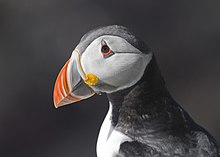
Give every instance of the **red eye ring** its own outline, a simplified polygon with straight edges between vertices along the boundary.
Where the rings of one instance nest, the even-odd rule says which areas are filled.
[[[103,45],[101,48],[101,52],[104,57],[105,57],[112,53],[113,51],[107,46],[109,45]]]

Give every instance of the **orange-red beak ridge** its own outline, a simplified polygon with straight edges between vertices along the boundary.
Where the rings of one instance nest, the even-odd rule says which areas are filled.
[[[54,89],[54,104],[56,108],[61,106],[75,102],[79,101],[82,99],[73,96],[72,94],[71,96],[71,87],[68,86],[68,81],[70,81],[67,77],[67,71],[69,64],[70,60],[69,59],[61,70],[56,80],[56,81]]]
[[[77,69],[76,63],[73,63],[77,61],[76,60],[72,58],[68,60],[61,70],[56,80],[54,88],[54,104],[56,108],[72,103],[85,99],[93,95],[94,93],[94,91],[84,83]]]

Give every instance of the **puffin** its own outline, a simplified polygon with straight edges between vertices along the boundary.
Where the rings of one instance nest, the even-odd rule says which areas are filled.
[[[144,41],[138,37],[126,27],[118,25],[111,25],[93,29],[84,35],[73,51],[70,58],[62,68],[55,82],[53,99],[56,108],[86,99],[96,94],[105,93],[109,101],[109,109],[100,129],[96,147],[97,157],[220,157],[220,152],[219,147],[215,139],[202,127],[192,120],[189,114],[173,99],[166,86],[153,53]]]

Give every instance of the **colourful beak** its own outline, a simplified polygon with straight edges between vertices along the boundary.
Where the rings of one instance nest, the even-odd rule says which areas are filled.
[[[78,60],[73,57],[71,57],[66,63],[62,69],[61,70],[56,80],[54,90],[54,104],[56,108],[72,103],[77,102],[83,99],[85,99],[94,95],[94,91],[87,85],[84,82],[79,73],[77,69],[77,62]]]

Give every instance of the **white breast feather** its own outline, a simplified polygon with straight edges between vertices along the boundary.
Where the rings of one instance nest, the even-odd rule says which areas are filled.
[[[111,120],[110,120],[112,112],[112,105],[110,104],[109,110],[102,125],[100,130],[99,135],[97,142],[97,157],[117,157],[120,146],[123,142],[128,141],[132,141],[132,139],[122,133],[115,130],[110,130],[113,128],[111,124]]]

